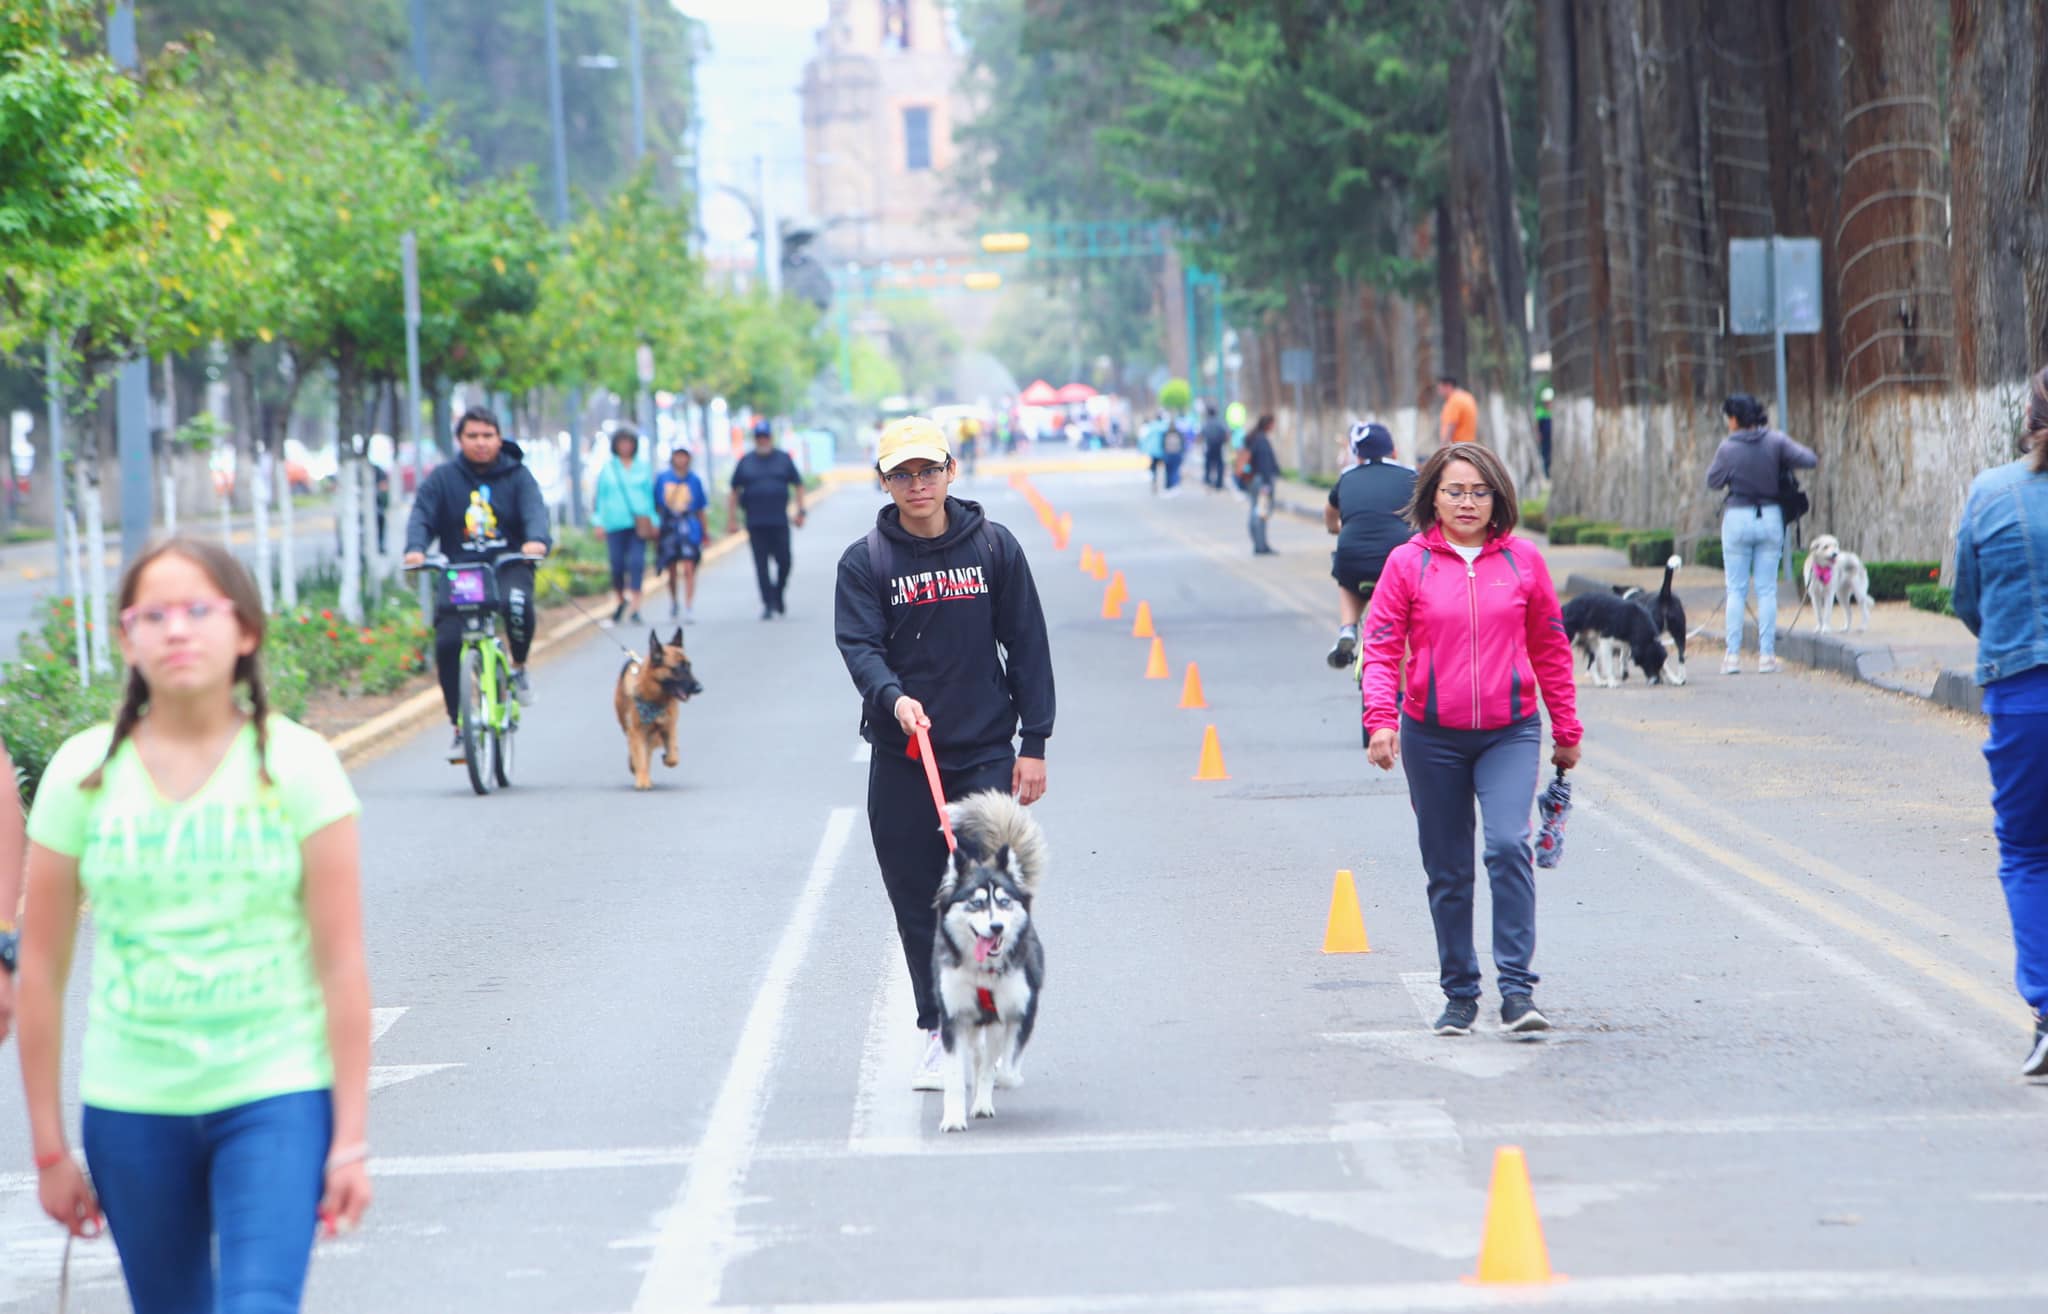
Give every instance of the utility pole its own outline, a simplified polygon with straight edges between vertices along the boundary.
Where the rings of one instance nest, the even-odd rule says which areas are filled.
[[[565,234],[570,220],[567,176],[566,137],[556,0],[545,0],[547,79],[552,138],[554,209],[557,230]],[[572,526],[580,523],[580,428],[582,401],[580,388],[572,387],[570,394],[570,438],[567,455],[568,482],[567,519]]]
[[[139,355],[122,363],[117,374],[116,397],[117,446],[120,473],[119,502],[124,564],[135,560],[147,546],[153,513],[152,460],[149,426],[149,380],[147,360]],[[133,0],[117,0],[108,28],[109,54],[117,68],[132,73],[139,67]]]
[[[629,36],[630,81],[633,123],[632,156],[636,166],[646,157],[647,144],[640,0],[627,0]]]
[[[427,11],[426,0],[410,0],[409,13],[411,28],[411,56],[415,79],[419,86],[423,108],[430,98],[429,61],[427,38]]]

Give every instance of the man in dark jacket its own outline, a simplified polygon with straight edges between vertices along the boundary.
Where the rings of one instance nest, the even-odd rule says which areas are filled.
[[[1214,404],[1210,403],[1205,406],[1205,418],[1199,433],[1203,446],[1203,482],[1214,491],[1222,491],[1225,486],[1225,451],[1230,439],[1229,431],[1222,421]]]
[[[421,564],[430,541],[452,562],[486,561],[519,545],[517,551],[543,556],[551,545],[549,512],[535,477],[523,464],[523,451],[516,443],[503,439],[496,415],[478,406],[465,411],[457,426],[458,457],[435,468],[418,491],[407,526],[404,561],[409,567]],[[499,593],[504,602],[515,692],[522,702],[534,701],[525,669],[534,629],[534,565],[510,561],[497,571]],[[450,724],[456,723],[463,617],[444,605],[435,613],[435,661]],[[465,759],[458,726],[448,760],[459,763]]]
[[[1054,684],[1045,620],[1024,551],[1007,529],[986,519],[979,504],[947,496],[955,468],[944,432],[927,418],[911,417],[891,423],[880,438],[877,467],[891,498],[870,534],[845,549],[837,572],[836,641],[863,702],[861,733],[872,746],[867,808],[877,860],[893,906],[927,1047],[913,1087],[940,1090],[939,1008],[930,971],[937,920],[934,899],[948,856],[922,765],[907,752],[918,728],[927,729],[946,798],[1005,788],[1029,806],[1046,792],[1044,752],[1054,719]]]
[[[1261,415],[1246,439],[1245,450],[1248,461],[1248,492],[1250,507],[1248,526],[1255,556],[1276,554],[1268,541],[1267,526],[1271,515],[1281,468],[1271,440],[1274,418],[1269,414]]]
[[[1326,659],[1330,668],[1342,670],[1352,665],[1356,655],[1359,624],[1372,590],[1390,552],[1410,539],[1412,530],[1404,517],[1418,477],[1415,471],[1393,461],[1394,441],[1391,432],[1381,423],[1359,423],[1352,428],[1351,446],[1360,463],[1343,472],[1330,493],[1324,514],[1326,529],[1340,537],[1332,558],[1332,575],[1339,587],[1340,631]]]
[[[800,528],[805,524],[804,479],[791,456],[776,447],[773,425],[765,417],[757,420],[753,430],[755,449],[740,459],[729,476],[728,533],[740,533],[744,511],[744,527],[749,537],[763,609],[761,619],[768,620],[786,612],[786,589],[791,567],[791,523]],[[788,504],[794,494],[793,518]]]

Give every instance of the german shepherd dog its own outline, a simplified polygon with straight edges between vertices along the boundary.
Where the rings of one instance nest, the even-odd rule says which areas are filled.
[[[676,735],[678,706],[702,690],[684,650],[682,629],[678,628],[670,642],[664,643],[656,632],[651,632],[647,658],[632,657],[623,666],[615,683],[614,707],[628,746],[628,759],[636,790],[650,790],[652,757],[657,747],[663,751],[663,764],[672,769],[679,764]]]

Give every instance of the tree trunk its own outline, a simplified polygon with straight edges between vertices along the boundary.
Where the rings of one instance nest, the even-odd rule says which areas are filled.
[[[87,592],[85,610],[89,612],[88,632],[91,639],[90,664],[94,677],[112,673],[107,605],[106,542],[103,508],[95,475],[96,462],[82,459],[76,466],[77,497],[85,512],[85,532]]]
[[[2029,126],[2022,203],[2026,249],[2035,257],[2026,262],[2027,316],[2026,326],[2030,363],[2037,367],[2048,365],[2048,261],[2039,257],[2048,249],[2048,0],[2029,0],[2029,29],[2025,49],[2033,53],[2027,109]]]

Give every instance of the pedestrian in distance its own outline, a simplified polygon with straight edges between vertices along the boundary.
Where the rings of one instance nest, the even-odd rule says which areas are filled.
[[[407,526],[403,562],[408,568],[423,565],[427,547],[435,542],[451,563],[488,562],[513,549],[535,557],[546,555],[552,541],[547,503],[518,443],[503,439],[496,416],[479,406],[468,409],[457,423],[458,459],[442,463],[429,474],[413,504]],[[535,702],[525,666],[536,626],[534,563],[509,560],[495,571],[511,657],[514,692],[523,704]],[[461,649],[466,617],[449,605],[438,604],[434,616],[436,671],[452,733],[447,761],[460,764],[466,759],[458,720]]]
[[[1786,515],[1782,499],[1798,490],[1785,488],[1793,470],[1816,468],[1818,459],[1814,452],[1769,426],[1767,411],[1754,396],[1737,392],[1725,400],[1723,409],[1728,431],[1706,473],[1709,489],[1726,489],[1721,531],[1726,591],[1724,675],[1739,674],[1747,598],[1753,581],[1757,600],[1759,674],[1776,673],[1775,647],[1778,573],[1784,551]]]
[[[1203,481],[1206,487],[1219,492],[1224,490],[1225,462],[1225,450],[1230,440],[1230,432],[1223,422],[1214,403],[1207,403],[1205,407],[1205,417],[1199,433],[1203,446]]]
[[[1170,497],[1179,496],[1181,475],[1192,426],[1182,417],[1173,417],[1169,421],[1163,437],[1164,495]]]
[[[1276,555],[1268,540],[1268,528],[1281,469],[1271,436],[1275,418],[1269,414],[1262,414],[1248,435],[1240,458],[1245,474],[1249,506],[1248,529],[1254,555]]]
[[[1436,936],[1445,1009],[1433,1028],[1441,1036],[1469,1035],[1477,1016],[1482,981],[1473,939],[1475,805],[1483,822],[1484,856],[1492,897],[1494,957],[1504,1031],[1533,1032],[1551,1025],[1534,1003],[1535,897],[1532,830],[1541,736],[1536,694],[1551,715],[1554,766],[1567,771],[1580,762],[1581,729],[1575,710],[1574,662],[1547,564],[1532,544],[1514,534],[1519,508],[1513,480],[1499,456],[1479,444],[1443,446],[1421,465],[1407,516],[1417,533],[1388,555],[1366,618],[1364,697],[1370,761],[1385,771],[1400,760],[1408,780]],[[1399,688],[1405,658],[1406,690]]]
[[[909,755],[919,729],[928,733],[945,797],[952,801],[983,790],[1004,789],[1029,806],[1046,791],[1045,747],[1055,720],[1054,678],[1044,615],[1024,550],[1007,528],[988,519],[979,504],[948,496],[955,466],[942,429],[920,416],[892,422],[881,439],[877,469],[890,499],[867,535],[848,546],[837,565],[835,640],[862,701],[861,735],[872,745],[867,801],[871,838],[893,909],[927,1047],[912,1083],[916,1090],[941,1089],[941,1009],[932,980],[937,891],[949,857],[921,763]]]
[[[1476,442],[1478,438],[1478,409],[1476,399],[1472,393],[1462,387],[1457,376],[1450,374],[1439,375],[1437,386],[1441,404],[1439,419],[1439,445],[1447,446],[1455,444]]]
[[[15,1009],[15,978],[18,967],[19,935],[19,910],[21,906],[23,866],[26,848],[25,827],[13,762],[4,744],[0,742],[0,1046],[4,1046],[12,1028]]]
[[[2031,380],[2022,459],[1980,473],[1971,486],[1958,530],[1952,607],[1979,641],[1975,672],[1990,725],[1984,750],[1993,788],[1994,829],[1999,846],[1998,873],[2007,902],[2015,948],[2017,989],[2035,1016],[2033,1042],[2021,1068],[2023,1077],[2048,1077],[2048,368]]]
[[[1538,430],[1539,452],[1544,476],[1546,480],[1551,477],[1552,458],[1553,424],[1552,406],[1555,394],[1551,386],[1545,385],[1539,391],[1534,412]]]
[[[1165,445],[1168,422],[1165,412],[1158,412],[1146,424],[1140,434],[1140,448],[1148,456],[1150,491],[1155,497],[1161,493],[1165,464]]]
[[[640,459],[640,435],[633,426],[621,424],[610,434],[610,456],[600,471],[596,482],[593,515],[594,526],[607,545],[611,585],[617,601],[606,628],[625,620],[636,626],[642,623],[641,605],[648,546],[657,536],[653,477],[648,464]]]
[[[352,1231],[370,1203],[367,1126],[371,1007],[361,929],[356,795],[326,739],[269,710],[261,663],[265,618],[253,579],[222,546],[176,537],[139,556],[121,581],[118,637],[128,677],[114,722],[73,735],[47,764],[28,822],[27,895],[20,978],[22,1068],[42,1209],[78,1238],[110,1229],[135,1314],[244,1314],[298,1309],[317,1229]],[[87,1179],[73,1159],[62,1106],[62,1003],[83,901],[90,898],[95,948],[79,1085]]]
[[[1331,491],[1324,512],[1325,529],[1339,538],[1332,556],[1332,576],[1337,584],[1340,620],[1336,641],[1325,658],[1331,669],[1347,670],[1356,658],[1359,623],[1389,554],[1412,534],[1406,516],[1413,497],[1417,472],[1393,461],[1394,437],[1383,424],[1363,423],[1352,426],[1350,448],[1359,463],[1344,471]]]
[[[791,524],[801,529],[806,519],[803,476],[790,456],[776,447],[773,426],[765,417],[754,422],[754,450],[739,459],[731,475],[728,503],[728,533],[740,533],[744,510],[744,528],[749,537],[763,609],[762,621],[786,613],[785,594],[791,567]]]
[[[660,518],[660,535],[657,542],[657,573],[666,575],[671,604],[670,620],[693,621],[696,576],[706,535],[707,492],[701,479],[692,472],[692,452],[680,445],[671,452],[670,467],[655,478],[653,491]],[[678,604],[679,580],[683,594]]]

